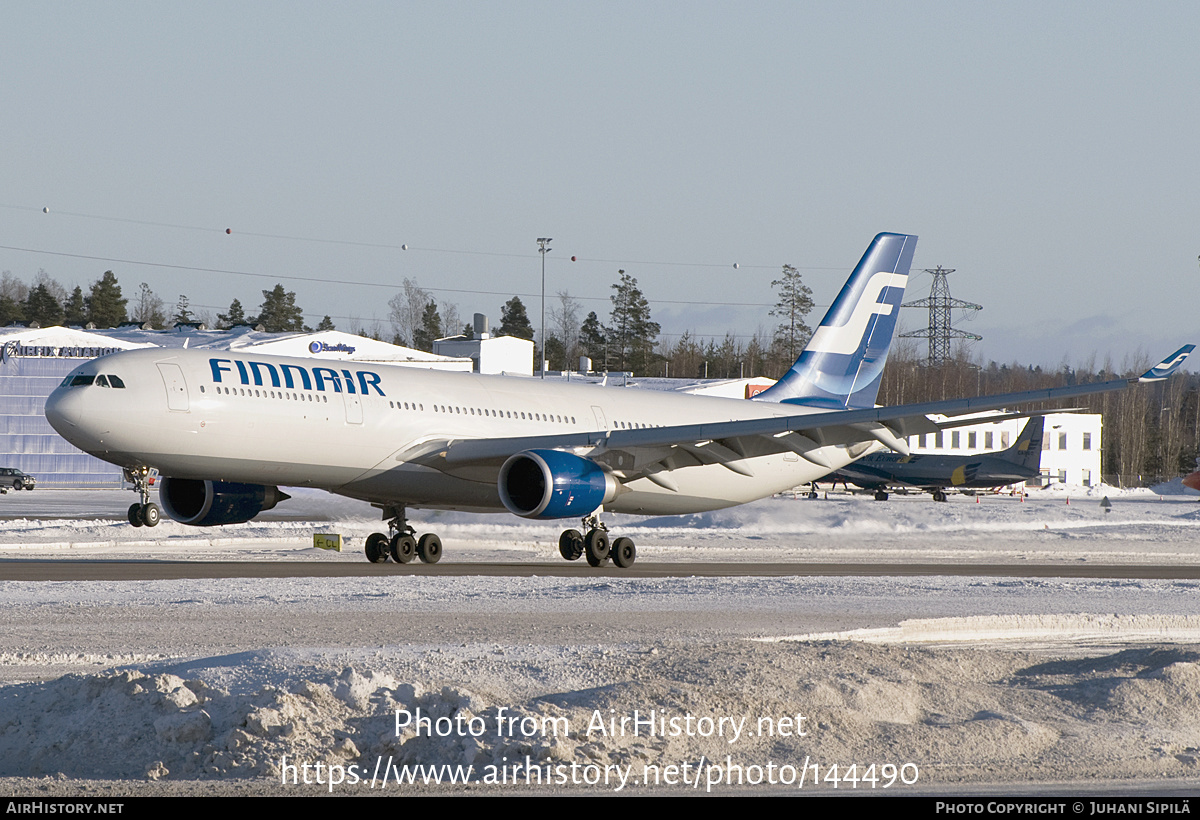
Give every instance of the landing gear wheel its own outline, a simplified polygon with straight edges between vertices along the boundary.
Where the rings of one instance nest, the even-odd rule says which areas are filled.
[[[392,538],[390,544],[390,553],[394,561],[401,564],[406,564],[412,561],[416,551],[416,542],[412,535],[405,533],[399,533]]]
[[[388,557],[388,539],[383,533],[373,533],[367,537],[365,545],[365,553],[368,561],[372,563],[383,563],[387,561]]]
[[[565,560],[572,561],[577,560],[584,554],[584,536],[577,530],[569,529],[562,532],[559,541],[559,548],[560,554]]]
[[[589,531],[585,538],[585,551],[588,564],[593,567],[599,567],[608,559],[610,551],[610,545],[607,532],[599,527]]]
[[[942,490],[937,490],[932,493],[934,502],[945,502],[948,500],[947,496]]]
[[[874,495],[875,500],[880,501],[887,501],[889,496],[887,492],[881,489],[876,491]]]
[[[439,537],[436,534],[430,533],[422,536],[417,543],[416,548],[417,555],[421,562],[431,564],[437,563],[442,555],[442,545]]]
[[[617,567],[624,569],[631,567],[634,563],[636,559],[636,547],[632,539],[625,537],[619,537],[612,543],[611,556],[613,561]]]
[[[814,500],[818,499],[818,493],[815,491],[810,491],[807,495],[808,500]]]
[[[150,502],[150,469],[144,466],[139,468],[124,468],[123,473],[125,480],[133,484],[135,491],[139,494],[140,503],[131,505],[128,511],[128,522],[135,527],[148,526],[152,527],[158,524],[162,514],[157,505]]]

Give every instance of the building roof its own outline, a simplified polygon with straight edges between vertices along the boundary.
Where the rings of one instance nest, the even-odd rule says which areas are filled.
[[[256,330],[246,324],[227,330],[201,330],[191,324],[170,330],[147,330],[133,325],[112,329],[82,329],[57,326],[45,328],[12,327],[0,328],[0,346],[12,344],[77,351],[66,355],[88,358],[119,350],[153,347],[256,351],[277,355],[408,364],[470,370],[470,358],[441,356],[339,331],[272,333]]]

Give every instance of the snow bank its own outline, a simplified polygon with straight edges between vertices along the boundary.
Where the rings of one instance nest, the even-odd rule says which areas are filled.
[[[906,782],[926,784],[1145,777],[1189,779],[1200,757],[1193,740],[1200,723],[1200,651],[1156,646],[1079,656],[1018,653],[819,643],[718,644],[705,652],[664,643],[649,650],[616,650],[599,662],[609,685],[546,691],[531,698],[426,680],[403,680],[362,667],[298,674],[239,695],[214,686],[201,675],[185,677],[166,671],[130,669],[4,688],[0,724],[0,776],[164,780],[248,781],[288,786],[304,771],[353,773],[359,782],[322,783],[330,791],[405,790],[405,785],[371,778],[416,767],[457,767],[472,782],[505,782],[524,789],[546,785],[546,781],[517,780],[532,767],[551,779],[555,772],[613,773],[610,779],[556,785],[634,791],[663,785],[652,778],[668,766],[690,765],[706,790],[730,791],[732,770],[797,774],[815,761],[820,770],[888,763],[904,770]],[[832,789],[828,779],[808,789]],[[246,658],[249,667],[270,659]]]

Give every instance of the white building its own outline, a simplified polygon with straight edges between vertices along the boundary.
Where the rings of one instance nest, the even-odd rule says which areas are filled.
[[[1098,414],[1052,413],[1045,416],[1042,444],[1041,472],[1044,484],[1059,483],[1091,486],[1101,481],[1102,416]],[[1023,417],[962,427],[931,434],[909,437],[908,442],[913,452],[948,455],[970,455],[1006,449],[1013,444],[1027,420]]]
[[[534,343],[529,340],[508,336],[492,336],[489,330],[487,316],[476,312],[473,318],[473,333],[471,338],[462,335],[458,335],[437,340],[433,343],[434,352],[441,355],[469,359],[473,362],[473,370],[478,373],[532,376],[534,371]]]

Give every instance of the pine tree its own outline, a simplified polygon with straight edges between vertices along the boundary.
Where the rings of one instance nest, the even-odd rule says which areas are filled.
[[[92,284],[87,301],[87,319],[99,328],[108,328],[115,327],[126,321],[126,312],[127,300],[122,297],[121,289],[113,272],[109,270],[104,273],[101,279]]]
[[[332,331],[336,329],[334,323],[329,315],[325,315],[319,324],[316,329],[318,332],[327,331]]]
[[[649,304],[638,287],[637,280],[623,270],[619,270],[620,281],[611,287],[617,292],[610,297],[613,304],[609,329],[609,347],[618,369],[645,374],[653,361],[653,348],[661,329],[658,323],[652,322]]]
[[[811,289],[803,284],[798,270],[790,265],[784,265],[782,278],[772,281],[772,286],[778,289],[779,299],[769,315],[783,319],[775,332],[775,343],[781,347],[782,353],[789,363],[794,362],[812,335],[812,330],[803,321],[814,305]]]
[[[181,293],[175,307],[175,314],[172,320],[173,324],[184,324],[193,322],[194,318],[189,307],[189,298]]]
[[[581,326],[579,334],[579,344],[583,349],[585,355],[591,359],[593,369],[608,370],[609,366],[607,359],[607,338],[604,327],[600,323],[596,313],[591,310]]]
[[[235,298],[231,303],[228,314],[218,314],[217,319],[220,327],[227,328],[246,323],[246,319],[243,308],[239,300]]]
[[[415,333],[414,348],[432,353],[434,341],[441,337],[442,321],[435,301],[430,300],[424,310],[421,324]]]
[[[29,291],[29,295],[24,306],[25,320],[31,322],[36,322],[42,327],[46,327],[63,324],[63,311],[61,303],[53,296],[45,284],[39,284]]]
[[[264,300],[260,307],[259,315],[250,323],[262,326],[268,332],[305,331],[302,309],[296,305],[295,292],[285,291],[281,284],[277,284],[272,291],[262,291]]]
[[[60,309],[67,300],[68,296],[66,289],[44,269],[39,269],[33,280],[33,286],[44,286],[45,291],[57,302]]]
[[[0,326],[6,326],[24,320],[23,304],[6,294],[0,294]]]
[[[506,335],[529,340],[534,340],[534,330],[528,317],[526,309],[519,297],[515,296],[506,302],[501,311],[500,335]]]
[[[80,286],[76,286],[64,304],[64,324],[71,326],[81,326],[87,321],[86,316],[86,301]]]

